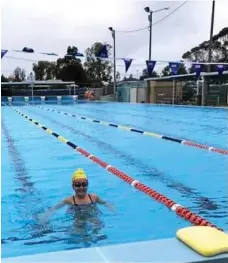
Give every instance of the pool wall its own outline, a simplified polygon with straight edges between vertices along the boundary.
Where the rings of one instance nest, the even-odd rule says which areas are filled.
[[[139,242],[108,246],[89,248],[77,249],[66,251],[55,252],[33,255],[8,258],[2,258],[2,263],[17,262],[86,262],[178,262],[195,263],[202,262],[206,263],[210,262],[219,263],[223,263],[228,262],[228,253],[223,254],[213,257],[204,257],[189,248],[176,238],[170,238],[168,239],[161,239],[150,241]]]
[[[63,101],[73,101],[75,97],[74,95],[64,95],[60,96],[56,95],[56,96],[24,96],[2,96],[1,99],[2,102],[8,102],[8,98],[13,98],[11,99],[15,102],[26,102],[25,98],[27,98],[27,101],[31,102],[34,101],[42,101],[41,97],[45,98],[44,101],[58,101],[58,97]]]

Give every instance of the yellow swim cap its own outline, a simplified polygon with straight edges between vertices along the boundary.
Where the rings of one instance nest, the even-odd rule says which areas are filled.
[[[76,170],[73,174],[72,178],[72,182],[73,182],[78,179],[87,179],[87,176],[83,169],[80,169],[80,168]]]

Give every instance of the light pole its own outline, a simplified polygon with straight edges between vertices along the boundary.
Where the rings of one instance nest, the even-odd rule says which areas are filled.
[[[112,33],[113,41],[113,64],[114,64],[113,81],[114,87],[113,85],[114,91],[114,97],[116,97],[116,50],[115,35],[115,30],[111,27],[109,27],[109,29]]]
[[[30,83],[31,90],[32,94],[32,100],[33,102],[34,94],[34,87],[35,77],[32,72],[31,72],[28,78],[28,79]]]
[[[151,60],[152,48],[152,17],[153,13],[155,13],[161,11],[170,9],[168,7],[160,9],[154,11],[149,8],[150,7],[145,7],[144,10],[148,13],[149,13],[148,17],[149,23],[149,33],[150,31],[149,36],[149,60]]]

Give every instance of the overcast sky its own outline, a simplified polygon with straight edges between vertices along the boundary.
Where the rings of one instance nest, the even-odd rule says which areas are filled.
[[[156,13],[153,16],[153,21],[156,22],[179,6],[183,1],[105,0],[2,0],[1,48],[10,50],[17,49],[21,49],[25,46],[34,48],[35,52],[53,52],[64,55],[68,45],[76,45],[81,53],[87,48],[97,41],[106,42],[112,44],[112,39],[111,34],[107,27],[111,26],[117,30],[131,30],[141,28],[148,25],[147,13],[144,11],[144,7],[148,6],[153,10],[159,9],[165,7],[169,7],[169,10]],[[183,53],[205,40],[209,39],[211,10],[212,0],[206,1],[189,1],[173,14],[153,27],[152,44],[152,59],[157,60],[180,60]],[[148,59],[148,48],[149,34],[148,30],[131,33],[116,33],[116,57],[122,57],[133,58],[134,60],[129,70],[127,76],[131,73],[136,76],[145,68],[144,64],[146,59]],[[1,60],[2,64],[1,70],[3,74],[7,75],[11,74],[14,68],[18,66],[26,69],[27,73],[31,72],[33,62],[24,61],[18,59],[6,58],[9,56],[37,61],[41,59],[51,60],[56,58],[34,54],[17,53],[9,51],[5,57]],[[228,20],[227,16],[228,4],[228,0],[216,0],[214,34],[218,33],[222,28],[228,26]],[[117,61],[119,71],[124,74],[123,61]],[[166,64],[158,64],[154,70],[163,68]],[[141,64],[141,66],[133,66],[135,65]]]

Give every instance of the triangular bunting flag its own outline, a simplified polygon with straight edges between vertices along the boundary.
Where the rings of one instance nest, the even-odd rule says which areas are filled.
[[[216,70],[217,70],[219,75],[221,76],[222,75],[224,70],[225,70],[225,65],[221,64],[217,64],[219,65],[216,65]]]
[[[1,60],[3,58],[8,51],[8,50],[1,49]]]
[[[157,61],[147,60],[146,61],[147,67],[149,76],[151,76],[152,73],[154,69],[156,62]]]
[[[123,58],[125,65],[125,72],[126,74],[132,62],[132,59],[129,59]]]
[[[34,50],[32,48],[24,47],[22,50],[22,52],[30,53],[34,53]]]
[[[169,62],[169,67],[171,71],[171,72],[173,75],[177,75],[179,69],[180,63],[176,62]]]
[[[193,64],[194,69],[196,74],[197,79],[199,79],[201,72],[202,68],[202,64]]]

